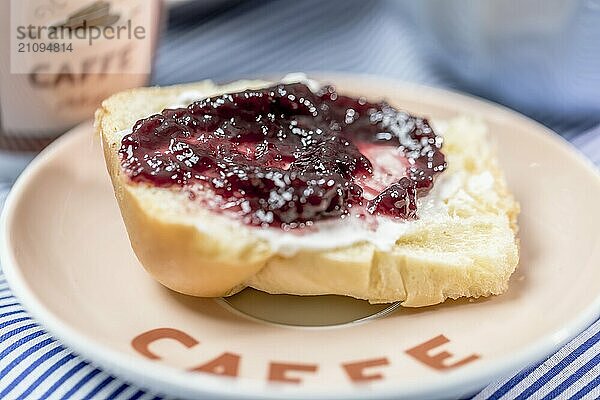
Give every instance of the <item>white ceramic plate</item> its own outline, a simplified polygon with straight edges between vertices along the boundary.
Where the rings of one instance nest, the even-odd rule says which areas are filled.
[[[171,292],[153,281],[142,269],[131,250],[104,165],[99,145],[90,125],[82,125],[55,142],[35,160],[19,179],[7,202],[3,216],[2,262],[9,284],[29,311],[57,338],[98,365],[134,383],[170,395],[182,397],[345,398],[455,398],[473,393],[489,382],[548,355],[591,323],[600,313],[600,234],[600,177],[595,169],[558,137],[532,121],[495,105],[454,93],[368,77],[335,75],[320,78],[335,82],[342,91],[384,98],[402,108],[438,119],[466,113],[482,117],[488,125],[512,191],[521,204],[521,263],[505,295],[477,301],[449,301],[442,305],[420,309],[400,309],[388,316],[356,324],[315,328],[283,326],[256,321],[233,312],[219,300],[191,298]],[[322,310],[332,315],[338,311],[335,301]],[[273,312],[290,313],[284,301]]]

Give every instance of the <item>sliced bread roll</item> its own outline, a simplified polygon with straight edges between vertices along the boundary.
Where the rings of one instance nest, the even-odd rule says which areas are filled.
[[[196,98],[266,86],[268,82],[240,81],[220,87],[207,81],[195,84],[158,88],[141,88],[117,94],[104,101],[96,113],[96,129],[101,136],[107,166],[133,249],[141,263],[156,280],[175,291],[195,296],[214,297],[230,295],[246,287],[252,287],[266,292],[305,295],[334,294],[350,296],[376,303],[401,301],[403,306],[416,307],[437,304],[448,298],[476,297],[500,294],[507,290],[509,278],[518,264],[517,218],[519,207],[510,193],[486,137],[486,126],[474,119],[461,117],[434,125],[444,137],[444,151],[449,167],[437,179],[434,189],[421,200],[419,219],[396,222],[388,232],[357,235],[354,227],[344,226],[344,219],[328,224],[319,237],[301,239],[278,228],[263,228],[248,226],[219,213],[212,212],[179,188],[161,188],[131,181],[122,168],[118,152],[122,138],[139,119],[177,105],[186,105]]]

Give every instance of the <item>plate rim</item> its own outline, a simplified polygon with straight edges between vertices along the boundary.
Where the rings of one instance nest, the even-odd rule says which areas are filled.
[[[491,360],[483,360],[474,368],[469,367],[444,374],[442,379],[436,377],[417,382],[411,382],[395,387],[390,383],[378,387],[368,386],[349,386],[343,390],[321,392],[301,387],[286,387],[242,377],[234,379],[206,374],[195,374],[119,351],[95,341],[65,323],[41,302],[22,276],[10,240],[10,226],[19,200],[31,179],[46,165],[48,159],[85,128],[93,129],[89,121],[77,126],[56,140],[40,153],[18,178],[8,196],[0,220],[0,261],[4,275],[14,295],[42,328],[66,345],[72,351],[108,372],[154,392],[167,394],[175,393],[179,396],[191,396],[206,395],[224,398],[279,398],[284,394],[286,398],[295,399],[310,397],[329,399],[344,397],[350,399],[396,398],[400,397],[421,398],[439,398],[455,395],[459,396],[474,392],[502,376],[534,363],[553,353],[588,327],[600,316],[600,294],[581,312],[557,330],[543,335],[532,344],[510,354]],[[600,172],[592,162],[566,140],[543,125],[513,110],[485,99],[455,91],[406,82],[395,79],[366,74],[338,73],[321,72],[307,73],[322,80],[350,79],[371,80],[391,85],[399,90],[420,90],[434,96],[448,96],[484,106],[489,110],[506,115],[534,127],[532,133],[551,141],[571,155],[574,161],[594,175],[600,184]]]

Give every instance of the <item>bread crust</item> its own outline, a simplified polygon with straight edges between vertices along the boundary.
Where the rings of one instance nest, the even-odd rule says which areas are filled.
[[[104,101],[96,113],[95,131],[101,136],[106,164],[134,252],[145,269],[159,282],[175,291],[195,296],[210,297],[228,296],[248,286],[271,293],[283,293],[303,295],[334,294],[347,295],[377,303],[401,301],[403,306],[416,307],[440,303],[449,298],[486,296],[503,293],[518,262],[517,221],[519,207],[508,190],[503,176],[483,135],[472,136],[470,146],[462,146],[458,140],[445,144],[444,151],[448,156],[450,167],[446,173],[475,174],[487,170],[493,178],[493,193],[487,195],[465,189],[473,202],[465,205],[451,197],[448,202],[449,218],[412,234],[401,237],[390,251],[382,251],[368,243],[356,243],[350,246],[326,250],[302,250],[290,256],[279,255],[266,239],[252,233],[254,228],[223,222],[223,217],[201,208],[174,191],[132,183],[122,170],[118,154],[121,132],[132,127],[137,120],[176,103],[178,94],[188,91],[199,91],[206,95],[239,90],[246,87],[263,86],[265,82],[237,82],[224,89],[206,81],[195,84],[158,88],[140,88],[116,94]]]

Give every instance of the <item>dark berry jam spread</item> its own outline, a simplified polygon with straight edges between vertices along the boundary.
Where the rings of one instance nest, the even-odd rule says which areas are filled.
[[[132,181],[163,187],[201,187],[210,189],[213,205],[216,200],[219,210],[233,213],[251,226],[303,227],[320,220],[352,216],[382,215],[402,219],[417,218],[417,198],[424,196],[432,189],[435,176],[446,168],[441,138],[434,133],[427,120],[397,110],[385,102],[371,103],[362,98],[355,98],[339,95],[333,86],[325,86],[315,93],[302,83],[276,85],[268,88],[221,95],[197,101],[185,108],[168,109],[137,122],[130,133],[122,139],[120,153],[123,167]]]

